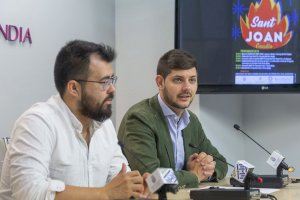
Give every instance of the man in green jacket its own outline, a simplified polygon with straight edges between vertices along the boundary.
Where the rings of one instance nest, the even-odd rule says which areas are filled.
[[[201,181],[215,180],[224,178],[228,170],[226,160],[211,143],[204,133],[200,123],[196,115],[187,109],[191,103],[195,95],[197,88],[197,61],[188,53],[181,50],[174,49],[164,54],[160,59],[158,63],[156,81],[160,93],[149,99],[144,100],[131,107],[127,112],[124,117],[119,128],[118,138],[124,145],[123,151],[128,159],[130,166],[133,170],[139,170],[141,173],[148,172],[152,173],[157,167],[174,168],[180,187],[197,187]]]

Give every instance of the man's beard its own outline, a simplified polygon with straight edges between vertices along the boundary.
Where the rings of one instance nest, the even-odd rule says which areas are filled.
[[[97,121],[100,122],[102,122],[111,117],[111,113],[112,115],[111,104],[107,105],[105,109],[104,107],[104,103],[109,99],[113,99],[114,95],[113,93],[109,94],[108,97],[105,98],[100,105],[98,104],[97,103],[95,107],[92,106],[93,99],[92,101],[91,97],[87,96],[85,92],[83,92],[81,101],[79,102],[79,106],[81,114],[87,117]]]
[[[176,97],[179,97],[180,95],[187,94],[191,96],[191,99],[188,105],[189,106],[182,106],[177,103],[174,101],[172,101],[171,97],[169,96],[171,96],[167,89],[166,88],[163,90],[164,98],[167,104],[175,108],[180,109],[185,109],[189,107],[192,102],[193,98],[192,99],[192,94],[189,92],[182,93],[177,95]]]

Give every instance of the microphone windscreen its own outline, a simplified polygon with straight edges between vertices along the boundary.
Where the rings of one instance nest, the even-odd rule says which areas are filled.
[[[237,130],[240,130],[240,126],[236,124],[235,123],[233,127]]]

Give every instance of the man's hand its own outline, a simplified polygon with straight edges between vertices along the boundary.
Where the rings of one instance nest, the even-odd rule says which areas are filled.
[[[104,188],[105,193],[106,192],[108,200],[109,199],[128,199],[131,197],[139,198],[144,196],[144,183],[143,178],[138,171],[134,171],[126,173],[126,166],[123,162],[122,167],[122,168],[120,172],[117,176],[113,178],[111,182],[107,184]]]
[[[146,180],[151,174],[147,172],[145,173],[144,173],[142,177],[143,177],[144,183],[144,189],[143,196],[141,196],[142,198],[149,199],[155,199],[159,198],[155,195],[157,194],[152,194],[150,191],[148,186]]]
[[[200,165],[201,165],[203,170],[203,174],[206,178],[205,179],[209,178],[208,177],[212,176],[215,170],[215,167],[216,163],[217,162],[213,161],[213,157],[211,155],[207,155],[201,160]]]
[[[212,156],[208,155],[204,152],[202,152],[198,154],[196,153],[190,156],[188,160],[187,167],[188,170],[193,173],[198,177],[198,180],[199,182],[205,180],[209,177],[213,175],[215,167],[215,163]]]
[[[198,177],[198,180],[199,182],[205,179],[205,178],[202,167],[200,164],[200,163],[204,156],[206,156],[206,154],[204,155],[201,154],[201,157],[200,154],[194,153],[194,154],[190,156],[187,163],[187,167],[188,171],[189,171],[194,174]]]

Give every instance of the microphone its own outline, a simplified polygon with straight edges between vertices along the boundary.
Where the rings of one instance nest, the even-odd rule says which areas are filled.
[[[272,154],[261,145],[252,138],[246,133],[242,130],[241,130],[239,125],[235,124],[234,125],[233,127],[237,130],[241,132],[245,135],[255,143],[259,146],[270,155]]]
[[[146,178],[146,181],[148,186],[151,193],[157,192],[159,195],[159,199],[166,199],[166,192],[170,192],[175,193],[178,191],[178,181],[172,168],[157,168],[151,175]],[[118,143],[122,149],[123,149],[127,150],[130,155],[133,158],[139,161],[145,168],[146,169],[148,168],[146,164],[141,160],[137,154],[129,149],[120,141],[118,141]]]
[[[242,130],[238,124],[234,124],[233,128],[234,127],[237,130],[244,134],[245,135],[260,147],[266,152],[270,155],[272,155],[271,153],[256,141],[246,133]],[[278,165],[282,168],[286,170],[288,170],[288,172],[294,172],[295,168],[294,167],[290,167],[283,161],[284,157]],[[275,167],[275,168],[276,169],[278,166]],[[272,163],[271,166],[273,167]]]
[[[241,183],[246,184],[247,184],[247,183],[246,179],[249,178],[251,182],[252,179],[253,180],[257,181],[259,184],[263,182],[263,179],[259,176],[253,173],[254,169],[254,167],[253,165],[249,163],[244,160],[241,160],[237,161],[235,166],[234,168],[233,175],[232,177]],[[251,188],[248,182],[247,189]]]

